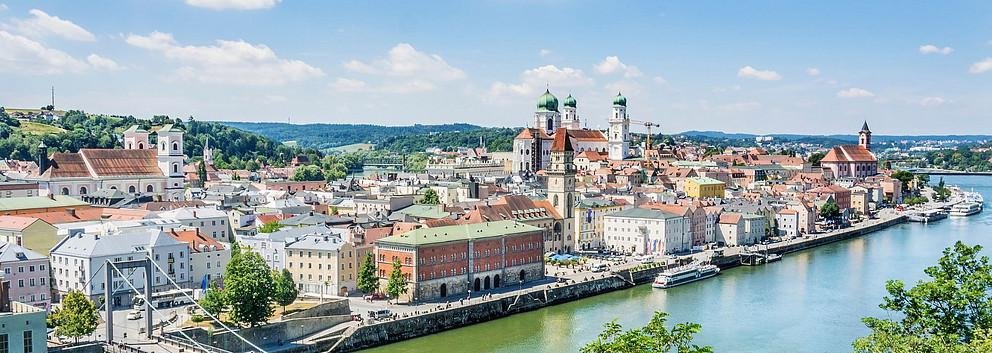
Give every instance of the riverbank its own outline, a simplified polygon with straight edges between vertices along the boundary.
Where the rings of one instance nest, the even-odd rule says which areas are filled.
[[[498,319],[525,312],[535,310],[629,288],[650,282],[665,268],[659,265],[647,266],[636,264],[626,264],[608,274],[576,273],[567,276],[570,282],[566,284],[556,283],[531,287],[508,293],[497,294],[486,298],[477,298],[464,302],[442,304],[393,320],[366,325],[349,327],[325,338],[313,339],[312,343],[285,352],[349,352],[378,346]],[[905,216],[886,209],[877,219],[867,220],[848,228],[785,242],[775,243],[768,246],[768,252],[787,254],[862,236],[905,222]],[[742,248],[735,248],[720,257],[713,257],[711,261],[724,268],[740,266],[738,253]],[[713,256],[703,253],[689,255],[695,257]]]

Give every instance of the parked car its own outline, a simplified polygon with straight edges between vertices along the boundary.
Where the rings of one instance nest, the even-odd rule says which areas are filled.
[[[374,320],[383,320],[389,318],[393,315],[390,310],[384,309],[380,310],[372,311],[369,313],[369,317]]]
[[[366,300],[382,300],[387,299],[385,295],[381,293],[373,293],[362,297]]]
[[[142,318],[142,311],[140,310],[131,310],[127,315],[127,320],[137,320]]]
[[[596,264],[591,267],[592,272],[603,272],[607,270],[607,266],[604,264]]]

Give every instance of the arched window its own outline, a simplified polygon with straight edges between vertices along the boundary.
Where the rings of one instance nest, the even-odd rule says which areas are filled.
[[[143,143],[138,143],[138,149],[144,149],[144,147]]]
[[[127,149],[132,149],[132,144],[130,143],[127,144]]]
[[[166,150],[166,146],[165,142],[162,142],[161,146],[161,150],[164,151]]]
[[[553,198],[553,206],[556,207],[557,207],[559,203],[559,199],[558,195],[554,195]]]
[[[153,192],[154,190],[153,186],[151,185],[147,185],[146,190],[148,192]]]
[[[80,187],[79,192],[80,195],[86,195],[88,191],[86,187],[85,186],[81,186],[83,187]]]
[[[176,151],[177,150],[179,149],[179,146],[177,142],[173,142],[172,146],[172,150]]]
[[[117,190],[117,187],[115,186],[111,186],[110,189],[113,190]]]
[[[136,191],[136,190],[135,186],[132,185],[128,187],[128,192],[131,193],[135,193]]]
[[[174,174],[179,173],[179,165],[174,163],[173,166],[173,172]]]
[[[64,186],[61,190],[61,195],[69,195],[69,188],[65,187]]]

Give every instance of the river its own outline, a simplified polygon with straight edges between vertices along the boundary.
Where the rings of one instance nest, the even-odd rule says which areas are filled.
[[[658,290],[645,285],[402,342],[373,349],[366,352],[489,352],[493,353],[576,352],[601,331],[603,323],[616,320],[626,327],[641,326],[647,322],[655,310],[670,313],[669,323],[692,321],[703,325],[694,343],[711,346],[718,352],[850,352],[852,340],[869,332],[860,321],[863,316],[886,316],[878,306],[885,293],[885,280],[898,279],[911,283],[924,277],[923,269],[936,263],[943,249],[960,240],[968,244],[980,244],[992,250],[992,210],[964,219],[948,219],[927,225],[907,223],[862,237],[787,255],[780,262],[760,267],[739,267],[725,271],[715,278],[667,290]],[[948,184],[979,192],[992,201],[992,177],[963,176],[944,178]]]

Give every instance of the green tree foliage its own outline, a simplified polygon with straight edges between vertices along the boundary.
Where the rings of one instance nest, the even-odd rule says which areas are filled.
[[[913,197],[908,197],[904,199],[904,203],[910,206],[925,204],[925,203],[929,202],[929,198],[922,196],[911,196]]]
[[[231,122],[225,124],[245,130],[255,132],[280,141],[296,141],[300,146],[322,150],[359,143],[369,143],[377,145],[376,149],[397,153],[423,152],[427,148],[436,147],[446,149],[461,147],[477,147],[481,136],[490,151],[512,151],[512,139],[520,130],[509,128],[485,128],[468,124],[423,125],[403,126],[354,125],[350,124],[310,124],[303,127],[294,124],[276,123],[255,123]]]
[[[272,233],[277,231],[281,229],[282,225],[277,222],[273,221],[273,222],[266,223],[257,229],[261,233]]]
[[[934,200],[938,202],[944,202],[948,200],[951,196],[951,192],[946,186],[943,178],[940,178],[938,185],[933,188],[934,192]]]
[[[320,167],[316,165],[308,165],[297,168],[294,172],[291,179],[295,181],[321,181],[325,180],[324,174]]]
[[[359,270],[357,282],[357,288],[361,290],[363,293],[370,294],[376,292],[379,288],[379,279],[376,273],[376,266],[373,254],[368,252]]]
[[[272,296],[272,300],[277,304],[283,307],[283,312],[285,312],[285,307],[293,303],[297,298],[299,293],[291,274],[288,269],[284,269],[280,272],[274,271],[272,273],[272,278],[274,289]]]
[[[326,180],[331,181],[344,179],[347,175],[348,167],[343,159],[335,155],[326,155],[321,159],[320,164]]]
[[[197,173],[199,185],[201,187],[205,186],[205,184],[207,180],[207,171],[205,162],[201,160],[198,164],[197,167]]]
[[[226,306],[226,299],[223,291],[215,285],[212,284],[205,294],[199,299],[198,304],[206,311],[215,316],[219,315]]]
[[[810,156],[807,161],[813,166],[820,166],[820,161],[825,157],[825,153],[821,152],[815,152],[810,155]]]
[[[239,251],[238,256],[233,256],[225,270],[224,285],[225,301],[231,306],[230,315],[231,320],[242,325],[254,326],[267,320],[274,310],[270,303],[270,299],[274,287],[269,267],[260,255],[251,251]]]
[[[819,214],[824,219],[830,220],[834,219],[840,215],[840,209],[834,200],[831,199],[824,203],[824,205],[820,207]]]
[[[393,266],[388,280],[386,291],[389,296],[395,299],[401,295],[407,293],[407,282],[401,270],[401,264],[399,259],[395,259],[392,265]]]
[[[903,170],[899,170],[892,173],[891,176],[892,178],[901,181],[903,190],[909,190],[909,184],[915,177],[915,175],[907,171]]]
[[[922,353],[953,352],[992,352],[992,277],[992,267],[987,256],[979,256],[982,246],[969,246],[957,241],[952,247],[945,249],[937,264],[924,270],[929,280],[919,280],[914,287],[907,289],[902,281],[892,279],[886,283],[887,294],[879,308],[896,313],[883,318],[866,317],[862,320],[872,333],[853,342],[854,351],[861,353],[890,352],[918,352]]]
[[[96,330],[98,321],[98,313],[96,307],[93,302],[80,291],[72,290],[63,298],[61,306],[50,315],[51,324],[55,326],[56,330],[56,335],[70,337],[78,341],[78,338],[92,334]]]
[[[437,205],[441,203],[439,197],[439,196],[435,190],[431,188],[427,188],[424,193],[422,198],[420,199],[419,203],[423,204],[432,205]]]
[[[424,171],[429,160],[429,156],[425,153],[419,152],[407,155],[404,161],[404,168],[408,171],[415,172]]]
[[[63,130],[56,133],[38,133],[24,128],[20,122],[0,114],[0,136],[0,158],[27,160],[35,160],[37,146],[43,141],[52,151],[67,152],[75,152],[82,148],[123,148],[122,142],[117,139],[123,131],[133,125],[138,125],[148,131],[153,125],[172,124],[184,129],[184,153],[189,156],[202,156],[203,147],[209,137],[213,148],[217,151],[214,157],[216,167],[223,169],[232,168],[243,169],[248,161],[256,159],[264,159],[276,166],[283,166],[295,156],[300,155],[314,156],[311,160],[319,160],[319,153],[315,150],[288,146],[257,134],[251,133],[218,123],[197,121],[192,118],[185,122],[180,119],[172,119],[167,116],[156,116],[149,120],[139,119],[129,116],[90,115],[78,110],[69,110],[60,120],[41,122]]]
[[[971,147],[967,146],[962,146],[955,149],[951,149],[928,152],[925,156],[925,166],[935,168],[963,171],[992,171],[992,151],[987,148],[991,145],[987,143],[983,145],[974,147],[987,147],[985,148],[978,148],[973,151]]]
[[[615,320],[605,324],[605,329],[597,338],[580,349],[581,353],[624,353],[645,352],[666,353],[670,352],[687,353],[712,353],[713,349],[707,345],[702,347],[692,344],[693,336],[701,330],[701,325],[693,323],[683,323],[677,324],[670,330],[666,327],[667,314],[662,312],[655,312],[651,319],[645,327],[625,331]]]

